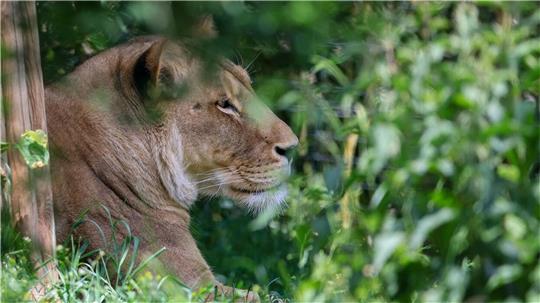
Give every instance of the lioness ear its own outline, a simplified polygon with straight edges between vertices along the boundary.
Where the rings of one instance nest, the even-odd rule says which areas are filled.
[[[162,55],[167,39],[159,39],[152,44],[136,61],[133,71],[133,79],[137,90],[144,100],[148,98],[153,99],[159,96],[160,84],[163,74],[167,72],[163,70],[162,61]]]
[[[216,28],[215,30],[215,26],[213,18],[211,15],[206,15],[202,17],[198,21],[193,28],[192,33],[193,37],[201,39],[208,39],[215,38],[218,34]]]

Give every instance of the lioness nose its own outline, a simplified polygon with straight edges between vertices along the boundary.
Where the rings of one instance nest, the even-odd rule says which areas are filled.
[[[293,148],[298,145],[299,141],[297,137],[286,123],[276,117],[273,124],[271,128],[267,129],[268,133],[266,139],[272,149],[272,153],[275,158],[279,159],[280,162],[287,161],[286,153]]]
[[[294,138],[287,142],[278,143],[274,145],[274,152],[280,157],[284,157],[286,156],[286,152],[292,149],[298,145],[298,141],[297,137],[293,135],[295,137]]]

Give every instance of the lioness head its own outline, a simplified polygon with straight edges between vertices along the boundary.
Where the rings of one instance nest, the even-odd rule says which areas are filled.
[[[289,174],[290,162],[286,155],[287,151],[297,145],[298,139],[287,125],[259,100],[253,91],[248,73],[241,67],[223,59],[217,59],[215,64],[207,64],[192,54],[188,47],[160,38],[153,38],[146,41],[143,48],[132,61],[124,76],[131,77],[138,96],[131,96],[142,100],[145,113],[159,112],[163,115],[154,124],[155,131],[162,133],[163,139],[170,148],[161,159],[162,170],[180,170],[171,177],[167,171],[162,172],[162,182],[173,197],[178,195],[179,182],[189,182],[200,193],[208,195],[226,195],[254,212],[283,203],[286,193],[284,178]],[[180,161],[181,165],[174,165],[175,161]]]

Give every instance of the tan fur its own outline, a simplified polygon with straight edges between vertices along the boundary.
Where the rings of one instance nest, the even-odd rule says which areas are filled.
[[[58,238],[61,242],[70,234],[72,225],[83,212],[87,212],[87,221],[75,230],[75,234],[89,240],[92,248],[105,248],[111,232],[107,216],[101,205],[109,209],[113,218],[125,220],[142,241],[141,250],[147,255],[162,247],[168,249],[160,258],[165,267],[193,288],[215,280],[210,269],[201,255],[189,231],[189,207],[200,194],[229,196],[253,211],[279,206],[286,192],[283,185],[279,185],[288,171],[288,160],[276,152],[276,146],[284,149],[296,145],[297,139],[286,124],[277,118],[253,93],[248,75],[242,68],[223,59],[216,70],[205,64],[183,45],[171,42],[159,37],[142,37],[99,54],[84,63],[62,81],[46,88],[47,112],[52,154],[53,189]],[[148,76],[148,85],[142,93],[136,79],[141,68]],[[239,110],[238,114],[221,107],[217,103],[226,98]],[[179,89],[176,97],[163,92]],[[148,113],[158,112],[160,119],[153,119]],[[104,231],[105,240],[96,225]]]

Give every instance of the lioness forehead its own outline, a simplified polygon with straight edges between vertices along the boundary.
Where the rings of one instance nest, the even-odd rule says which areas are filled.
[[[221,64],[221,65],[225,71],[231,73],[247,90],[252,91],[251,84],[251,80],[246,70],[239,66],[234,64],[231,62],[227,60],[223,60]]]

